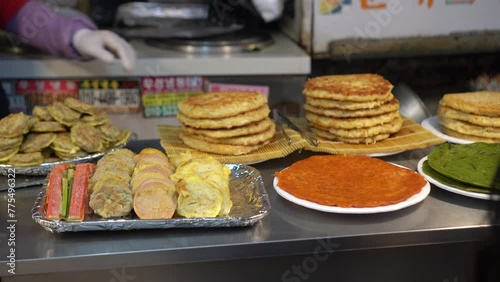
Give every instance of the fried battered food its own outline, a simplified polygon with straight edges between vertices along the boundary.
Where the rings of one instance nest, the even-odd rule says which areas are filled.
[[[134,195],[133,205],[134,211],[140,219],[165,219],[172,218],[176,210],[177,204],[177,197],[168,193],[171,190],[175,191],[175,187],[168,188],[166,184],[158,181],[154,181],[146,184],[142,189],[137,191]]]
[[[56,137],[53,142],[52,141],[51,147],[53,150],[69,154],[73,154],[79,151],[80,147],[76,146],[71,140],[71,138],[70,133],[64,132],[66,133],[60,133],[56,134]]]
[[[93,115],[91,115],[83,114],[80,119],[82,121],[91,124],[92,126],[96,126],[104,124],[109,121],[106,112],[101,110],[96,110]]]
[[[315,107],[330,109],[350,110],[350,111],[366,109],[372,109],[380,106],[394,98],[392,92],[386,99],[382,100],[376,100],[363,102],[347,101],[329,99],[319,98],[307,97],[306,102],[308,104]]]
[[[77,122],[71,129],[71,138],[72,142],[87,152],[98,152],[103,150],[104,148],[101,141],[101,135],[99,131],[94,127],[86,123],[82,122]]]
[[[500,92],[486,91],[480,91],[476,92],[456,93],[444,94],[438,105],[447,107],[463,112],[477,115],[493,117],[500,117]]]
[[[393,85],[381,76],[377,74],[350,74],[348,75],[331,75],[319,76],[308,80],[305,84],[304,95],[307,97],[345,101],[366,102],[380,100],[386,100],[390,96]]]
[[[462,139],[479,142],[494,143],[498,142],[499,143],[500,143],[500,139],[496,138],[492,138],[482,137],[472,135],[464,134],[458,132],[447,128],[442,126],[442,130],[444,134]]]
[[[480,126],[458,120],[450,119],[443,116],[438,116],[438,120],[440,124],[444,127],[458,132],[463,134],[476,136],[479,137],[489,138],[500,139],[500,127],[496,127]]]
[[[13,156],[9,159],[9,165],[18,166],[34,166],[42,164],[44,159],[42,154],[40,153],[42,152],[34,152],[30,153],[18,153]]]
[[[47,109],[51,116],[58,122],[62,124],[70,127],[74,125],[79,121],[80,117],[80,113],[73,110],[64,104],[60,102],[55,102],[52,104],[47,106]]]
[[[22,112],[19,113],[11,114],[1,119],[0,120],[0,136],[4,138],[12,138],[16,137],[21,136],[28,132],[30,128],[30,121],[29,117]]]
[[[253,145],[257,145],[267,141],[271,139],[275,134],[275,126],[273,123],[268,129],[260,133],[242,136],[223,138],[214,138],[208,137],[201,135],[193,135],[185,133],[184,134],[191,137],[211,143],[219,144],[238,145],[248,146]]]
[[[59,158],[65,160],[73,159],[81,157],[84,157],[88,155],[88,153],[82,150],[80,150],[73,153],[69,153],[60,151],[54,151],[55,155]]]
[[[480,126],[492,127],[496,127],[500,128],[500,117],[494,117],[472,114],[460,111],[444,106],[439,106],[438,111],[438,115],[450,119],[458,120]]]
[[[6,138],[0,137],[0,151],[4,151],[10,149],[16,148],[20,146],[23,140],[23,135],[20,136],[12,138]]]
[[[195,175],[179,180],[176,185],[176,188],[179,194],[177,205],[177,213],[182,216],[187,218],[210,217],[215,217],[220,213],[222,202],[222,197],[218,189],[210,183],[205,181],[200,177]]]
[[[363,117],[367,117],[379,115],[386,113],[397,111],[399,110],[399,101],[395,98],[377,107],[371,109],[349,110],[334,109],[330,109],[319,107],[312,106],[308,104],[305,104],[304,107],[305,110],[323,116],[338,118]]]
[[[241,155],[250,153],[259,149],[268,144],[269,144],[270,140],[261,143],[256,145],[236,145],[220,144],[212,143],[196,138],[192,136],[188,136],[182,133],[181,133],[179,137],[186,145],[192,148],[197,149],[201,151],[219,154],[232,155]]]
[[[333,134],[326,130],[321,129],[313,126],[309,129],[314,133],[320,137],[334,141],[345,142],[343,143],[360,144],[372,144],[382,140],[386,139],[391,135],[386,133],[380,134],[378,134],[371,136],[354,138],[344,137]]]
[[[54,121],[53,117],[50,114],[45,106],[35,105],[32,111],[32,113],[33,115],[39,119],[37,120],[44,121]]]
[[[64,105],[65,105],[75,111],[86,114],[93,115],[95,111],[95,107],[82,101],[81,100],[70,97],[69,97],[64,100]]]
[[[104,218],[117,218],[122,217],[127,215],[131,212],[133,205],[133,200],[132,191],[128,187],[124,187],[115,185],[111,182],[105,182],[100,189],[96,191],[92,191],[90,198],[89,205],[95,213],[99,215]]]
[[[332,155],[315,156],[296,162],[286,169],[276,173],[279,187],[297,198],[327,206],[335,206],[347,208],[359,208],[385,206],[398,203],[406,200],[421,191],[428,183],[423,177],[414,171],[399,167],[379,159],[366,156]]]
[[[50,132],[66,132],[67,130],[65,126],[56,121],[36,121],[31,128],[31,132],[43,133]]]
[[[118,128],[111,123],[107,122],[97,127],[101,134],[101,138],[105,140],[110,142],[114,142],[118,141],[119,138],[121,133],[119,128]]]
[[[20,151],[24,153],[40,152],[45,148],[49,147],[51,144],[56,138],[56,134],[52,133],[31,133],[27,135],[26,136],[20,148]]]
[[[118,140],[111,145],[115,147],[125,143],[128,141],[132,133],[130,130],[126,129],[122,129],[120,131],[120,135],[118,136]]]
[[[219,119],[239,115],[243,113],[261,108],[268,103],[265,96],[258,92],[240,91],[222,91],[220,92],[212,92],[195,95],[189,97],[178,104],[179,110],[184,116],[195,119]]]
[[[328,117],[316,114],[311,112],[307,112],[305,116],[306,120],[314,125],[318,125],[320,127],[350,129],[359,128],[363,128],[375,126],[381,124],[388,123],[392,121],[396,118],[400,117],[399,111],[392,112],[370,117],[348,118],[338,118]]]
[[[5,162],[12,158],[12,157],[18,153],[19,149],[19,147],[15,147],[10,149],[0,151],[0,162]]]

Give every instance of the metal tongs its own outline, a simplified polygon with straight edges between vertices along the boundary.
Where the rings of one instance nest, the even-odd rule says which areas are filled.
[[[318,145],[318,140],[313,136],[300,128],[292,122],[280,111],[276,109],[273,109],[272,114],[273,112],[273,118],[278,122],[281,127],[281,129],[287,140],[290,145],[291,143],[291,139],[285,131],[283,127],[282,128],[282,124],[285,124],[290,128],[300,133],[301,136],[309,142],[312,146],[317,147]]]

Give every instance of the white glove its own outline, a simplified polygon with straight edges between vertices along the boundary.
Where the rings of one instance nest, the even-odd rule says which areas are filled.
[[[136,60],[136,54],[132,46],[123,39],[111,31],[101,30],[97,30],[81,29],[76,32],[73,37],[73,45],[75,48],[82,56],[87,57],[96,58],[107,63],[112,63],[115,61],[115,57],[118,56],[121,60],[121,62],[126,71],[130,71],[134,68]]]
[[[284,8],[284,0],[252,0],[252,1],[254,5],[260,13],[265,22],[270,22],[279,18],[280,18]]]

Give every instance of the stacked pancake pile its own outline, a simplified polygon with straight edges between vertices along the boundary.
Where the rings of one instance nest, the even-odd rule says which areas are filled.
[[[381,76],[376,74],[352,74],[348,75],[336,75],[320,76],[307,81],[303,92],[306,103],[304,107],[306,112],[305,116],[313,132],[326,139],[356,144],[368,144],[387,139],[391,134],[395,133],[401,129],[403,121],[399,113],[399,103],[392,93],[392,84]]]
[[[11,114],[0,120],[0,162],[5,162],[11,165],[20,166],[29,166],[86,156],[90,153],[101,152],[108,148],[114,147],[127,141],[130,136],[131,132],[125,129],[119,129],[110,122],[105,112],[99,111],[93,106],[73,98],[67,98],[62,102],[58,102],[45,106],[34,106],[33,115],[26,115],[22,113]]]
[[[180,136],[181,140],[189,147],[205,152],[229,155],[241,155],[249,153],[258,149],[269,143],[275,132],[275,125],[268,116],[270,112],[266,97],[260,93],[256,92],[234,91],[224,91],[220,92],[210,92],[189,97],[178,104],[179,112],[177,116],[182,125]]]
[[[473,141],[492,142],[500,142],[500,92],[480,91],[481,92],[457,93],[445,94],[439,103],[438,114],[438,119],[443,128],[443,132],[448,135]]]

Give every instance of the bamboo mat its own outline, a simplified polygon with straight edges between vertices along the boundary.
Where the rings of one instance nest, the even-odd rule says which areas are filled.
[[[207,153],[221,162],[226,163],[232,163],[249,164],[256,163],[271,159],[282,158],[300,149],[333,154],[351,154],[364,155],[391,154],[408,150],[421,149],[440,144],[446,141],[422,127],[417,123],[403,116],[404,121],[403,126],[400,131],[389,138],[378,142],[374,144],[350,144],[331,141],[318,137],[319,143],[317,147],[312,146],[295,131],[288,128],[284,129],[293,141],[289,146],[285,137],[279,129],[270,143],[260,149],[245,155],[238,156],[224,155]],[[161,141],[161,145],[169,156],[173,156],[191,150],[195,150],[185,145],[179,137],[181,129],[180,126],[158,125],[157,129],[160,135]],[[304,118],[290,118],[295,124],[304,129],[308,129],[307,122]]]

